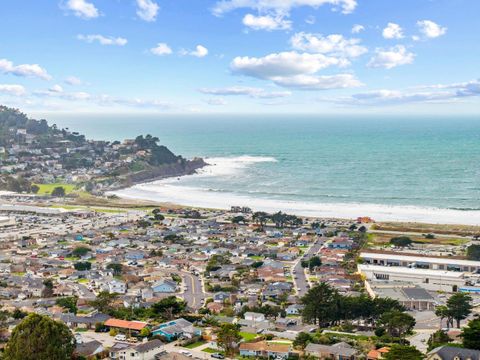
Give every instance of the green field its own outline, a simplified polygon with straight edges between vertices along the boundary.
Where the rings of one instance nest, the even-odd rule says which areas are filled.
[[[192,349],[200,346],[206,343],[203,341],[198,341],[196,342],[195,342],[191,344],[184,346],[185,348]]]
[[[75,189],[75,185],[71,184],[59,183],[52,183],[50,184],[36,184],[39,188],[38,194],[41,195],[47,195],[51,194],[51,193],[55,187],[63,187],[65,191],[66,194],[72,193]]]
[[[239,332],[240,336],[246,341],[250,341],[253,340],[258,337],[257,334],[250,333],[244,332]]]

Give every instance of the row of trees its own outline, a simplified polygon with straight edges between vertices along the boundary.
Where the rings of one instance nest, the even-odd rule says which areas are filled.
[[[252,216],[252,220],[257,224],[263,227],[269,221],[273,222],[277,228],[282,228],[286,226],[293,227],[299,226],[303,224],[302,219],[294,215],[290,215],[280,211],[273,214],[269,214],[265,212],[255,212]]]
[[[435,314],[440,318],[440,327],[443,320],[446,319],[447,321],[447,327],[453,327],[454,319],[457,324],[457,328],[460,328],[460,322],[465,319],[469,316],[472,310],[472,298],[469,294],[463,293],[456,293],[447,300],[446,305],[437,306],[435,310]]]

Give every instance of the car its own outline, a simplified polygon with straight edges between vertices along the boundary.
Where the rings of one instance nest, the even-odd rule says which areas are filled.
[[[178,352],[185,356],[189,357],[193,357],[193,354],[190,352],[186,350],[181,350]]]
[[[127,338],[126,335],[122,334],[118,334],[113,338],[117,341],[126,341]]]
[[[137,343],[138,341],[138,339],[134,337],[131,337],[127,339],[127,342],[133,343]]]
[[[225,359],[225,356],[219,353],[214,353],[210,355],[212,356],[210,357],[217,359]]]

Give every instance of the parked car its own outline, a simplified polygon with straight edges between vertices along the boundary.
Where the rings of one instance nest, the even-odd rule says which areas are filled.
[[[210,356],[213,358],[218,359],[225,359],[225,356],[219,353],[214,353]]]
[[[118,334],[113,338],[117,341],[126,341],[127,338],[126,335],[122,334]]]

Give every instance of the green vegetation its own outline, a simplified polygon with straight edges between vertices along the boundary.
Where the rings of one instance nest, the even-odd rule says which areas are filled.
[[[65,297],[63,298],[59,298],[56,300],[56,304],[64,308],[69,312],[75,314],[77,313],[77,305],[76,307],[77,302],[77,298],[75,297]]]
[[[49,317],[36,314],[30,314],[25,318],[15,327],[7,344],[3,355],[3,359],[8,360],[65,360],[71,358],[75,347],[75,342],[72,334],[66,325],[51,319]]]
[[[50,184],[35,184],[39,189],[37,193],[39,195],[51,195],[55,189],[56,188],[60,188],[60,187],[64,189],[66,195],[67,195],[75,191],[75,185],[71,184],[61,183],[52,183]]]
[[[205,341],[196,341],[196,342],[189,344],[183,347],[185,347],[189,349],[193,349],[202,345],[205,344]]]
[[[410,237],[405,236],[401,236],[399,237],[395,237],[391,239],[390,240],[390,244],[391,244],[398,247],[405,247],[411,245],[413,241],[412,240]]]
[[[413,346],[401,345],[395,344],[391,346],[390,351],[384,355],[383,355],[382,359],[387,360],[420,360],[424,359],[424,355],[418,350]]]
[[[469,322],[467,327],[463,328],[461,336],[463,340],[463,346],[466,348],[480,350],[480,319],[474,319]]]
[[[233,324],[225,323],[227,324],[222,324],[217,332],[217,342],[219,346],[224,350],[227,356],[232,356],[236,353],[237,348],[236,344],[242,340],[242,336],[241,336],[237,325]]]
[[[244,332],[239,332],[239,334],[242,338],[242,339],[246,341],[250,341],[256,339],[258,337],[257,334]]]
[[[475,245],[470,245],[467,249],[467,257],[471,260],[480,261],[480,245],[474,244]]]

